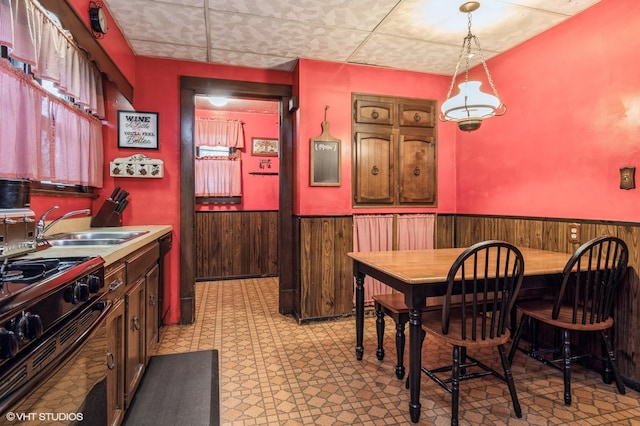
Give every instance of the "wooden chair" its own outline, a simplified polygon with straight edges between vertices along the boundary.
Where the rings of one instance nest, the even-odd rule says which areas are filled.
[[[515,332],[509,356],[510,363],[518,347],[524,325],[529,323],[531,332],[531,344],[528,350],[521,349],[530,356],[546,364],[563,371],[564,381],[564,405],[571,405],[570,370],[570,361],[590,355],[571,356],[570,332],[599,332],[607,361],[603,373],[606,382],[611,383],[606,374],[612,370],[620,394],[625,394],[624,385],[619,375],[614,352],[607,332],[615,325],[611,313],[617,290],[627,268],[628,256],[628,248],[624,241],[616,237],[608,236],[601,236],[586,243],[577,249],[564,268],[561,284],[553,300],[535,300],[518,303],[517,310],[523,315]],[[537,322],[549,324],[561,332],[561,351],[556,348],[542,349],[537,346]],[[560,358],[555,358],[553,354],[560,354]]]
[[[498,378],[507,384],[517,417],[522,417],[521,408],[518,400],[507,354],[504,345],[510,340],[510,333],[507,327],[510,320],[510,312],[522,282],[524,271],[524,260],[520,251],[514,246],[506,242],[490,240],[475,244],[463,252],[452,265],[447,277],[448,289],[441,310],[426,312],[422,314],[422,330],[431,336],[453,346],[452,357],[452,364],[430,370],[423,366],[421,370],[438,384],[452,394],[452,402],[451,425],[458,425],[459,386],[461,381],[492,375]],[[482,349],[495,346],[499,352],[503,373],[500,373],[469,355],[468,350]]]

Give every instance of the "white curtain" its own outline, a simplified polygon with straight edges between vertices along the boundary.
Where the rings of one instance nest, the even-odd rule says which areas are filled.
[[[0,44],[9,47],[9,56],[16,60],[30,65],[34,76],[53,82],[61,93],[72,97],[78,105],[81,105],[98,117],[104,117],[104,98],[100,72],[81,50],[76,45],[69,34],[50,18],[46,11],[35,0],[0,0]]]
[[[211,119],[198,117],[195,121],[195,145],[216,146],[223,146],[233,148],[244,148],[244,136],[242,122],[238,120],[218,119]]]
[[[0,63],[0,110],[2,126],[0,124],[0,150],[2,157],[0,164],[0,176],[12,178],[26,178],[34,180],[49,180],[64,183],[99,187],[103,186],[103,143],[101,122],[96,118],[70,104],[48,93],[21,71],[16,69],[6,60],[2,59]]]
[[[237,157],[205,157],[195,157],[195,192],[197,197],[219,197],[242,196],[242,189],[241,159]],[[195,146],[222,146],[230,148],[242,148],[244,144],[244,138],[242,122],[237,120],[196,118],[195,125]]]
[[[375,251],[390,251],[393,247],[393,215],[353,215],[354,228],[353,237],[354,251],[358,252]],[[365,276],[364,289],[364,301],[365,305],[373,305],[372,295],[387,294],[392,292],[391,288],[383,283],[368,276]],[[355,306],[355,280],[354,283],[354,297],[353,302]]]
[[[198,197],[217,197],[242,196],[241,183],[241,163],[239,159],[205,157],[196,159],[195,164],[195,195]]]

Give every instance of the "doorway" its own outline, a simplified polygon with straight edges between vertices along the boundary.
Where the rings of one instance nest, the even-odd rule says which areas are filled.
[[[180,176],[181,182],[180,203],[180,300],[181,324],[191,324],[195,319],[195,241],[194,235],[195,229],[194,153],[195,147],[194,141],[195,109],[196,95],[267,99],[276,100],[279,104],[279,167],[278,237],[279,312],[283,314],[290,313],[293,308],[294,274],[291,261],[283,262],[283,259],[293,259],[293,192],[293,115],[288,107],[292,96],[292,89],[290,85],[260,83],[192,77],[181,77],[180,119],[181,127],[180,131],[181,141],[180,147],[181,165]]]

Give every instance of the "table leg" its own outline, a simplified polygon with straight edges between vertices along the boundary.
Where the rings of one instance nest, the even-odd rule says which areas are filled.
[[[364,312],[364,282],[365,274],[359,273],[355,273],[356,283],[356,289],[355,293],[356,305],[356,353],[357,360],[362,360],[364,348],[363,347]]]
[[[422,334],[421,323],[421,313],[422,309],[418,309],[410,308],[409,312],[410,336],[409,363],[409,375],[410,397],[409,409],[412,422],[417,423],[419,420],[421,407],[420,400],[421,359]]]

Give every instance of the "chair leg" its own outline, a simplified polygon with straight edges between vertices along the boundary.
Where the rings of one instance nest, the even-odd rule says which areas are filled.
[[[376,303],[375,305],[376,321],[377,345],[376,356],[378,360],[383,360],[385,354],[383,346],[384,333],[385,325],[384,313],[380,304]]]
[[[568,329],[562,329],[562,335],[563,339],[562,350],[563,366],[562,366],[564,382],[564,400],[566,406],[571,405],[571,396],[570,373],[570,360],[571,356],[570,341],[570,334]]]
[[[403,362],[405,343],[405,326],[407,321],[399,320],[396,324],[396,348],[397,356],[396,375],[398,379],[403,379],[405,372],[405,368]]]
[[[523,315],[516,329],[513,337],[511,346],[508,357],[509,364],[512,364],[515,353],[517,351],[519,343],[522,333],[524,325],[527,319],[527,315]]]
[[[621,394],[625,394],[625,387],[619,374],[616,361],[615,353],[609,340],[608,334],[606,330],[602,330],[601,335],[609,367],[613,373],[619,393]]]
[[[522,418],[522,414],[521,407],[517,395],[512,373],[511,368],[511,364],[508,359],[504,345],[498,345],[498,351],[499,351],[506,380],[512,400],[515,412],[518,418]]]
[[[460,361],[460,346],[453,346],[452,381],[452,385],[451,389],[452,399],[451,425],[458,425],[458,414],[459,392]]]

